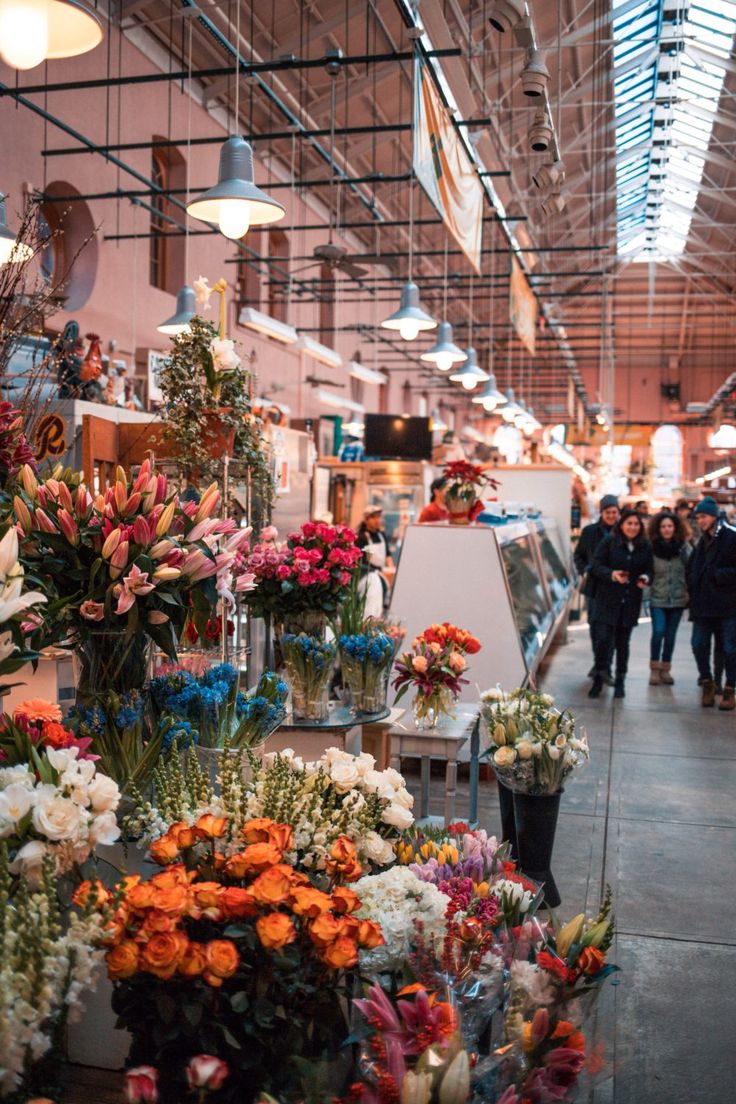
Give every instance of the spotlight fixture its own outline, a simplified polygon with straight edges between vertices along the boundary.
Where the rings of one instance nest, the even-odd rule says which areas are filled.
[[[472,402],[483,406],[485,411],[490,413],[495,411],[507,402],[506,396],[497,388],[496,378],[494,373],[490,373],[485,387],[482,392],[472,397]]]
[[[541,190],[552,189],[564,182],[565,178],[565,167],[563,161],[558,160],[553,162],[545,162],[532,176],[532,181],[535,186]]]
[[[420,355],[420,360],[434,364],[437,369],[442,372],[448,371],[456,364],[465,361],[467,355],[454,343],[452,327],[448,321],[442,321],[439,326],[436,343],[431,349]]]
[[[535,112],[534,121],[528,135],[531,149],[535,152],[547,152],[552,138],[552,127],[546,109],[540,108]]]
[[[448,378],[452,381],[460,383],[465,390],[473,390],[481,383],[487,382],[490,378],[488,374],[481,369],[477,361],[477,353],[474,347],[469,347],[466,351],[466,359],[462,366],[454,369]]]
[[[177,295],[175,313],[156,328],[158,332],[172,336],[190,331],[190,322],[196,313],[196,296],[194,290],[188,286],[183,286]]]
[[[19,70],[29,70],[48,60],[78,56],[93,49],[101,42],[103,35],[102,25],[95,11],[80,0],[0,0],[0,57],[10,66]]]
[[[502,33],[515,28],[524,16],[525,8],[525,0],[492,0],[488,18],[491,24],[495,29]]]
[[[543,96],[549,82],[550,75],[544,61],[543,52],[537,49],[531,49],[528,53],[527,63],[523,69],[521,77],[523,93],[528,97],[537,98]]]
[[[241,136],[230,136],[223,145],[220,152],[218,183],[187,204],[187,213],[196,219],[218,225],[221,233],[234,241],[242,238],[251,225],[267,225],[284,218],[285,209],[279,202],[257,187],[254,181],[254,173],[252,147]]]
[[[564,212],[566,208],[566,201],[563,195],[558,191],[553,191],[541,202],[541,209],[544,215],[548,217],[555,214],[560,214]]]
[[[399,309],[381,323],[382,327],[391,330],[397,330],[404,341],[410,341],[415,339],[421,331],[431,330],[437,327],[437,321],[422,309],[420,301],[419,289],[415,283],[408,281],[402,289]]]
[[[5,197],[0,192],[0,265],[7,263],[16,263],[24,261],[30,258],[32,254],[32,248],[26,243],[18,242],[15,234],[8,226],[5,205]]]

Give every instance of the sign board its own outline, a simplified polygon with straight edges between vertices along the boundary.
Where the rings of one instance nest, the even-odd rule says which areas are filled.
[[[164,399],[160,384],[160,376],[161,368],[168,358],[168,354],[152,350],[148,350],[147,372],[148,374],[148,399],[149,403],[163,403]]]
[[[626,445],[634,447],[649,447],[655,427],[649,424],[620,424],[614,426],[613,445]],[[609,434],[600,427],[589,427],[582,432],[576,431],[573,439],[567,443],[580,446],[600,447],[609,444]]]
[[[485,193],[474,165],[455,129],[450,114],[441,97],[428,64],[418,56],[415,65],[413,147],[413,165],[416,176],[450,232],[477,273],[481,274],[482,221]]]
[[[538,303],[520,264],[512,254],[511,259],[509,294],[509,304],[510,320],[520,340],[529,353],[534,355],[536,350],[536,337],[538,314]]]

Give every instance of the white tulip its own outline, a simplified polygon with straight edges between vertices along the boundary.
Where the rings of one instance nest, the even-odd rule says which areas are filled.
[[[17,782],[6,787],[0,794],[0,818],[8,820],[15,824],[28,814],[32,806],[32,792],[21,783]]]

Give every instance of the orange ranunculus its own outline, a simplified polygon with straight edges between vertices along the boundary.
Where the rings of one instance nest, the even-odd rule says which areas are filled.
[[[179,821],[170,826],[167,835],[172,838],[180,850],[185,850],[191,847],[199,840],[194,828],[183,821]]]
[[[195,831],[201,834],[201,838],[212,839],[217,839],[221,838],[226,834],[228,823],[227,817],[216,817],[212,814],[205,814],[199,818],[195,826]]]
[[[206,966],[205,979],[209,981],[213,977],[221,980],[231,977],[237,970],[240,960],[236,945],[229,939],[211,940],[206,946]]]
[[[170,932],[177,929],[178,919],[175,915],[155,909],[148,911],[140,930],[142,934],[148,937],[160,932]]]
[[[361,905],[361,901],[357,894],[352,890],[344,886],[337,886],[332,893],[332,907],[336,912],[343,913],[352,913],[357,911]]]
[[[221,910],[219,904],[219,899],[222,892],[222,886],[216,882],[197,882],[190,887],[189,896],[188,914],[196,919],[206,918],[212,920],[219,920],[221,916]]]
[[[358,934],[358,941],[361,947],[367,949],[371,949],[383,945],[385,941],[379,924],[373,921],[365,920],[360,922]]]
[[[271,843],[261,842],[248,845],[242,854],[249,871],[260,872],[281,863],[283,856],[282,852]]]
[[[41,733],[44,745],[56,748],[64,748],[68,746],[73,735],[64,725],[57,722],[49,721],[43,723]]]
[[[278,950],[295,941],[297,934],[296,928],[292,921],[286,914],[279,912],[274,912],[259,918],[256,923],[256,930],[262,946],[269,950]]]
[[[74,892],[72,896],[72,903],[78,907],[85,908],[89,903],[98,909],[112,899],[110,894],[99,879],[94,880],[86,880],[81,883]]]
[[[139,948],[132,940],[125,940],[107,952],[105,957],[110,980],[118,980],[130,977],[137,972],[139,963]]]
[[[588,946],[582,949],[576,963],[577,968],[587,975],[595,975],[602,969],[605,964],[605,955],[599,948]]]
[[[148,882],[140,882],[135,885],[127,892],[125,901],[129,909],[135,912],[142,912],[152,907],[155,889],[152,883]]]
[[[207,965],[207,957],[205,945],[195,942],[190,942],[186,950],[178,963],[177,971],[179,975],[190,979],[202,975]]]
[[[219,904],[223,917],[227,919],[241,919],[255,915],[259,909],[256,900],[248,890],[237,887],[228,887],[221,890]]]
[[[283,852],[293,849],[293,829],[290,825],[273,822],[268,830],[268,841]]]
[[[21,702],[16,705],[13,712],[13,719],[17,722],[19,718],[24,718],[31,722],[60,722],[62,718],[62,713],[59,705],[39,698],[32,698]]]
[[[164,866],[177,860],[180,854],[179,849],[175,841],[171,836],[167,834],[154,841],[150,844],[149,851],[152,860],[162,866]]]
[[[300,886],[293,890],[290,906],[294,914],[312,919],[329,911],[332,906],[330,895],[311,887]]]
[[[161,979],[168,980],[173,976],[181,959],[186,951],[189,941],[186,935],[180,931],[155,933],[142,949],[141,956],[141,964],[146,971]]]
[[[275,822],[269,818],[252,818],[244,824],[241,830],[241,835],[246,844],[262,842],[270,842],[270,835],[271,829]]]
[[[341,936],[322,950],[320,956],[323,962],[334,969],[346,969],[357,965],[359,957],[358,948],[354,941],[346,936]]]
[[[154,886],[153,901],[153,907],[164,912],[170,912],[179,913],[183,912],[187,905],[188,901],[188,892],[187,887],[180,885],[176,885],[171,887],[166,887]]]
[[[286,902],[292,891],[293,887],[292,878],[284,871],[289,869],[280,865],[271,867],[260,874],[250,886],[250,891],[257,902],[266,905],[278,905]]]
[[[344,930],[342,920],[337,918],[330,913],[326,913],[317,917],[309,926],[309,933],[312,940],[317,946],[324,947],[331,943],[344,934]]]

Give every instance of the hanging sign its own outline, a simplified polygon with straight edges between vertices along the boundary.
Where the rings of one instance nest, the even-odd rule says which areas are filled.
[[[442,218],[445,225],[477,272],[481,273],[481,252],[484,191],[475,167],[456,132],[450,115],[442,100],[428,66],[424,60],[417,57],[415,67],[414,97],[413,156],[414,172],[428,196]]]
[[[536,335],[538,315],[538,303],[521,266],[512,254],[511,261],[509,292],[509,302],[510,320],[520,340],[529,353],[534,355],[536,350]]]

